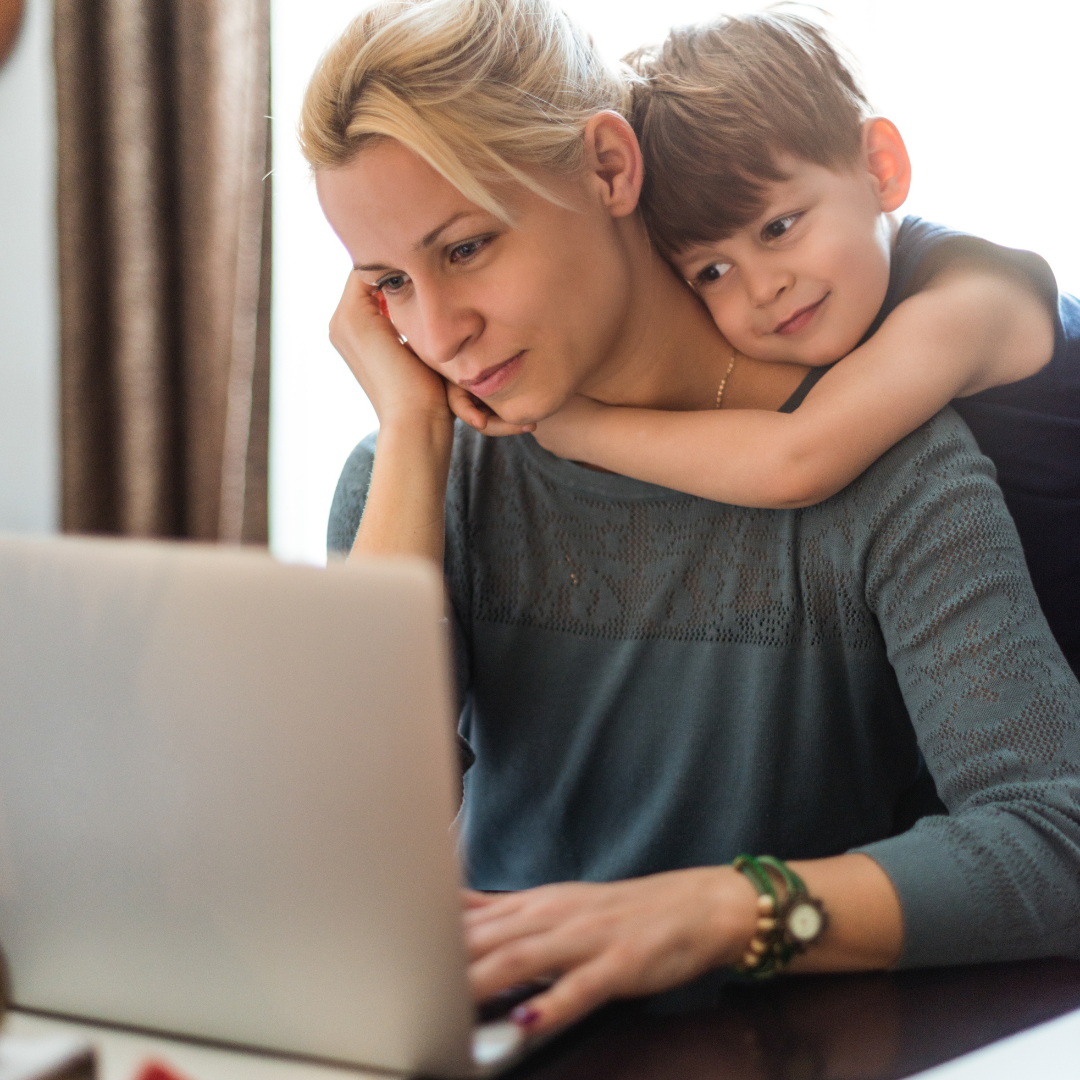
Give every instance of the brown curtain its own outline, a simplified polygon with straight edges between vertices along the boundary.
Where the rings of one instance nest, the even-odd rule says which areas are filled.
[[[269,170],[269,0],[56,0],[54,37],[58,108],[58,197],[61,331],[62,519],[65,531],[265,543],[267,530],[270,235]]]

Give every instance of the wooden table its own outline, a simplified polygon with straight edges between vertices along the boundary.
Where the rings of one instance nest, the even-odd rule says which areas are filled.
[[[540,1051],[537,1056],[505,1076],[507,1080],[885,1080],[906,1077],[1080,1007],[1080,961],[1044,960],[963,968],[869,975],[796,977],[762,985],[729,987],[716,1005],[696,1012],[662,1015],[629,1003],[609,1007]],[[354,1080],[375,1075],[50,1019],[15,1012],[7,1028],[20,1035],[64,1031],[84,1034],[99,1046],[101,1080],[132,1080],[137,1064],[153,1056],[173,1064],[191,1080]],[[1031,1068],[1015,1072],[1015,1080],[1031,1077],[1080,1078],[1080,1040],[1077,1036],[1072,1072],[1068,1064],[1023,1059]],[[977,1068],[965,1072],[965,1077],[985,1075]]]
[[[626,1005],[608,1010],[512,1073],[514,1080],[722,1080],[890,1080],[908,1076],[1080,1007],[1080,961],[1044,960],[1017,963],[864,975],[795,977],[761,985],[730,987],[716,1006],[694,1013],[660,1017]],[[1080,1077],[1080,1047],[1077,1043],[1074,1077]],[[1034,1068],[1030,1077],[1054,1075]]]

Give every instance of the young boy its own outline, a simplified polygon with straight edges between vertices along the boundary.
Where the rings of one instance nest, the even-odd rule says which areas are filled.
[[[1055,635],[1074,669],[1080,671],[1080,300],[1059,294],[1045,261],[910,217],[898,224],[892,215],[907,198],[911,170],[903,141],[893,123],[877,116],[822,28],[791,14],[763,13],[674,30],[661,49],[639,52],[631,61],[646,81],[637,91],[633,119],[647,166],[641,206],[655,243],[705,303],[733,351],[718,379],[713,411],[675,413],[612,407],[582,397],[536,428],[536,439],[558,455],[703,497],[746,506],[781,508],[813,505],[843,488],[889,448],[951,401],[992,461],[1022,539],[1036,590]],[[778,413],[739,409],[739,368],[759,361],[803,365],[811,369],[796,393]],[[485,419],[460,391],[450,396],[458,415],[483,430]]]

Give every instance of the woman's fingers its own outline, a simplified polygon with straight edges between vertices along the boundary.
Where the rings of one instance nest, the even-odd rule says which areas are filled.
[[[451,409],[456,416],[480,432],[484,432],[489,419],[492,415],[491,410],[484,406],[469,392],[455,384],[447,383],[447,398]]]
[[[507,988],[540,980],[556,978],[588,961],[600,951],[596,942],[588,943],[547,929],[530,935],[521,934],[493,949],[471,963],[469,970],[469,979],[475,998],[481,1001],[489,999]]]
[[[470,889],[462,889],[462,893],[463,903],[467,912],[476,909],[486,908],[501,899],[504,894],[498,893],[486,893]]]
[[[538,1034],[568,1025],[616,997],[619,974],[609,957],[601,956],[574,969],[555,981],[551,988],[538,994],[519,1005],[511,1014],[512,1019],[530,1034]]]
[[[555,975],[552,988],[528,1002],[516,1019],[531,1030],[541,1031],[565,1024],[610,998],[654,993],[677,985],[718,964],[734,962],[744,951],[757,922],[757,896],[745,878],[728,866],[677,871],[609,884],[567,883],[526,890],[473,905],[465,912],[466,936],[472,959],[469,973],[473,991],[481,1001],[514,985]]]
[[[476,955],[481,955],[515,936],[524,936],[558,926],[564,926],[577,912],[589,913],[588,899],[598,892],[602,893],[612,887],[591,883],[561,883],[496,896],[489,902],[466,911],[464,918],[469,945]]]
[[[367,338],[378,339],[400,345],[400,337],[389,318],[383,314],[380,293],[365,282],[356,272],[348,274],[341,298],[330,323],[330,336],[332,344],[344,355],[343,350],[349,350]]]
[[[448,382],[447,396],[452,412],[470,426],[488,436],[499,436],[516,435],[535,430],[536,424],[515,425],[502,420],[490,407],[463,388]]]
[[[554,924],[550,918],[534,911],[510,912],[468,925],[466,937],[469,954],[473,960],[478,960],[505,945],[550,930]]]
[[[401,339],[393,324],[381,311],[379,300],[381,294],[354,272],[349,274],[339,303],[330,323],[330,340],[345,361],[371,401],[382,423],[393,417],[438,417],[440,422],[450,420],[444,380],[423,362]]]

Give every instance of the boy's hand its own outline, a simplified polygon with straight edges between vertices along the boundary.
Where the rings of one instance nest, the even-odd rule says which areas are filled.
[[[486,404],[463,388],[451,383],[447,383],[447,398],[451,409],[456,416],[475,429],[488,436],[500,436],[515,435],[535,431],[536,424],[514,425],[503,420]]]
[[[441,422],[451,423],[444,379],[421,361],[401,339],[389,318],[381,310],[381,294],[353,272],[349,274],[341,299],[330,323],[329,335],[331,342],[350,368],[374,407],[381,425],[397,418],[433,418]]]
[[[591,429],[600,415],[611,408],[592,399],[579,395],[572,398],[556,413],[536,424],[535,437],[543,448],[561,458],[590,463],[588,436],[593,433]]]

